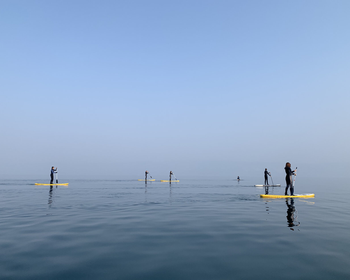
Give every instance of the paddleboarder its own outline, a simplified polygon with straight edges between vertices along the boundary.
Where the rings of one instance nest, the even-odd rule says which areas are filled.
[[[295,175],[295,171],[297,170],[291,170],[291,165],[288,161],[285,166],[286,177],[285,178],[286,182],[285,195],[287,195],[288,189],[289,187],[290,189],[290,193],[293,197],[294,193],[294,188],[293,184],[292,175]]]
[[[240,177],[238,175],[237,180],[238,181],[240,181]]]
[[[270,172],[267,171],[267,168],[265,168],[264,175],[264,180],[265,178],[264,185],[269,185],[268,182],[268,176],[271,176]]]
[[[53,184],[54,177],[54,173],[57,173],[57,166],[56,168],[53,166],[52,166],[50,175],[51,181],[50,179],[50,184]]]

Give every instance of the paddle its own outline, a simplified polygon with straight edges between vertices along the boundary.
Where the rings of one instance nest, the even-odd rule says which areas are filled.
[[[297,174],[297,166],[294,172],[294,176],[293,185],[293,189],[295,185],[295,182]]]
[[[56,178],[56,183],[58,183],[58,178],[57,167],[56,169],[56,174],[55,172]]]
[[[273,179],[271,174],[270,172],[271,182],[272,180],[272,185],[274,185]]]

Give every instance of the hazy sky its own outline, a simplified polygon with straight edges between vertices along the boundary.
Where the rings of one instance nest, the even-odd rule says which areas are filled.
[[[265,166],[282,178],[285,161],[290,161],[305,176],[347,176],[350,168],[350,111],[350,1],[323,1],[319,0],[283,1],[232,1],[178,1],[86,1],[32,1],[1,0],[0,5],[0,132],[0,178],[48,178],[51,165],[57,166],[63,178],[99,178],[104,179],[141,178],[147,168],[158,179],[167,178],[170,169],[180,178],[195,178],[206,175],[229,177],[262,176]]]

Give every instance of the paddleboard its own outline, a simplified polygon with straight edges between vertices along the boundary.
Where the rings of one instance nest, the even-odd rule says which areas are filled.
[[[64,185],[66,186],[70,183],[61,183],[49,184],[39,183],[35,183],[35,185],[40,185],[51,186]]]
[[[279,187],[282,185],[278,184],[274,184],[276,185],[253,185],[256,187]]]
[[[170,180],[172,181],[168,180],[160,180],[160,182],[179,182],[179,180]]]
[[[265,194],[261,194],[260,197],[263,198],[306,198],[315,197],[315,194],[307,193],[309,194],[296,194],[292,196],[290,195],[281,195]]]
[[[147,181],[154,181],[156,180],[154,179],[147,179]],[[146,181],[145,179],[138,179],[138,181]]]

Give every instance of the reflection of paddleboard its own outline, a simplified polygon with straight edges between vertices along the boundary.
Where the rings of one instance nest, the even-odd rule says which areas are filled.
[[[57,183],[49,184],[39,183],[35,183],[35,185],[42,185],[49,186],[64,185],[66,186],[70,183]]]
[[[154,181],[156,180],[154,179],[147,179],[147,181]],[[145,179],[138,179],[138,181],[146,181]]]
[[[274,184],[276,185],[253,185],[256,187],[279,187],[282,185],[278,184]]]
[[[179,180],[170,180],[172,181],[168,180],[160,180],[160,182],[179,182]]]
[[[296,194],[292,196],[290,195],[279,195],[265,194],[261,194],[260,197],[263,198],[306,198],[315,197],[315,194],[307,193],[309,194]]]

